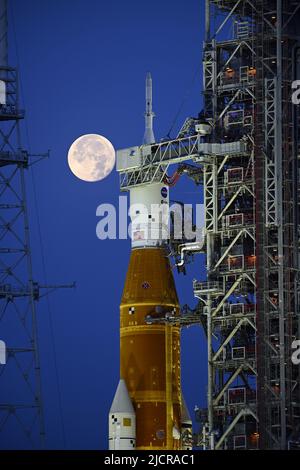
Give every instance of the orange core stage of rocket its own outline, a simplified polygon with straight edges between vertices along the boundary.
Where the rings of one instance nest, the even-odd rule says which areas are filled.
[[[169,261],[163,248],[145,248],[132,251],[120,308],[120,362],[120,376],[125,380],[136,414],[136,449],[180,449],[180,418],[181,396],[180,373],[180,331],[179,327],[162,324],[145,324],[145,318],[149,315],[153,316],[168,313],[179,313],[179,305]]]

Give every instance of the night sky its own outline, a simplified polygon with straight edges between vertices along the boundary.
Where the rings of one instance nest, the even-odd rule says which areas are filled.
[[[51,150],[51,156],[33,167],[27,174],[28,202],[30,215],[34,273],[39,283],[63,284],[76,281],[77,289],[56,291],[49,298],[49,304],[42,299],[38,306],[38,321],[41,357],[43,398],[46,426],[47,447],[53,449],[64,448],[64,443],[49,318],[51,314],[56,350],[67,449],[107,449],[107,430],[108,412],[119,380],[119,306],[130,253],[130,240],[98,240],[96,236],[96,207],[103,202],[118,205],[119,181],[116,170],[102,182],[88,183],[76,179],[67,166],[67,151],[72,142],[83,133],[99,133],[108,138],[116,149],[141,144],[144,132],[145,78],[147,71],[152,72],[156,140],[166,137],[179,110],[178,118],[170,134],[175,137],[187,116],[196,116],[201,109],[202,71],[201,67],[204,15],[204,0],[153,0],[149,1],[131,0],[9,0],[10,50],[10,64],[19,66],[21,82],[21,101],[26,110],[26,124],[23,128],[23,146],[35,153]],[[206,343],[200,327],[195,326],[182,331],[182,386],[191,414],[195,405],[204,406],[206,399]],[[181,304],[195,305],[192,289],[192,278],[203,278],[203,257],[197,256],[194,265],[188,267],[187,276],[175,274]],[[202,202],[201,189],[183,177],[171,194],[171,199],[187,202]],[[46,268],[46,281],[44,277],[37,213],[39,214]],[[34,205],[33,180],[35,184],[38,204]]]

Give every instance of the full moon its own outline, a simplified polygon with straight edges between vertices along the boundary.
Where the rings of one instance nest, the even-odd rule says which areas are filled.
[[[115,151],[113,146],[109,140],[102,136],[97,134],[86,134],[76,139],[72,144],[68,152],[68,164],[73,174],[80,179],[89,182],[93,182],[102,180],[111,173],[115,164]]]

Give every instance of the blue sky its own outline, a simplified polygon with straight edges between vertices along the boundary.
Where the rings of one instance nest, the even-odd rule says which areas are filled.
[[[35,278],[44,283],[37,219],[39,212],[48,283],[65,283],[76,280],[77,289],[56,291],[49,299],[55,339],[67,449],[105,449],[107,445],[107,416],[119,378],[119,306],[130,253],[130,240],[98,240],[96,236],[96,207],[103,202],[117,205],[120,193],[118,176],[115,171],[101,183],[86,183],[75,178],[67,166],[67,151],[73,141],[84,133],[99,133],[108,138],[117,149],[142,143],[144,128],[144,83],[147,70],[152,72],[155,119],[155,135],[158,140],[167,135],[180,108],[180,113],[171,133],[174,137],[186,117],[196,115],[201,109],[202,72],[201,68],[204,15],[204,0],[154,0],[150,2],[114,0],[10,0],[10,64],[19,66],[21,81],[21,98],[26,111],[27,128],[23,125],[23,144],[33,152],[44,152],[51,148],[51,158],[34,166],[34,177],[39,207],[34,206],[32,174],[28,173],[27,179],[33,258]],[[37,308],[41,356],[43,396],[46,422],[47,448],[64,448],[47,303],[42,300]],[[182,333],[182,382],[186,400],[191,412],[195,404],[204,406],[206,391],[206,347],[203,333],[199,327],[191,327]],[[175,275],[181,303],[193,306],[192,279],[203,276],[203,259],[199,256],[186,277]],[[202,202],[201,190],[185,179],[181,179],[170,197],[188,202]]]

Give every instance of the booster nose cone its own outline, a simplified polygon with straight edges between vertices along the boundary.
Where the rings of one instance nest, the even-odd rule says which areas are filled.
[[[109,413],[109,450],[131,450],[135,448],[136,434],[136,421],[135,412],[126,385],[125,380],[120,379]]]
[[[125,381],[126,380],[120,379],[119,382],[110,410],[110,414],[117,413],[126,413],[135,414],[135,412],[129,395]]]
[[[181,415],[181,431],[182,449],[185,450],[192,450],[193,444],[193,443],[192,420],[188,409],[183,395],[182,393]]]

